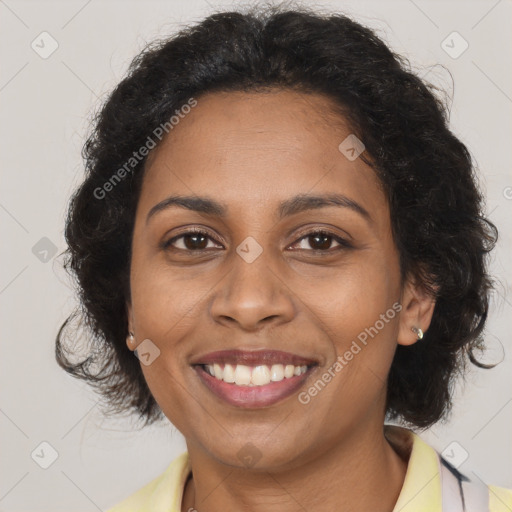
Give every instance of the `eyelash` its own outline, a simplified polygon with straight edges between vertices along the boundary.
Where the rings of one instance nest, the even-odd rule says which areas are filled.
[[[292,249],[294,250],[305,251],[320,254],[332,253],[344,249],[349,249],[354,246],[346,240],[325,229],[315,229],[301,234],[300,238],[290,245],[295,245],[301,241],[315,235],[323,235],[332,238],[332,240],[338,243],[339,247],[324,250],[320,249]],[[214,241],[214,240],[210,233],[202,229],[196,228],[190,228],[189,230],[170,239],[162,243],[162,248],[166,250],[172,250],[190,253],[200,253],[209,249],[200,249],[196,250],[184,249],[172,247],[172,244],[185,236],[192,234],[197,234],[206,236],[210,240]]]

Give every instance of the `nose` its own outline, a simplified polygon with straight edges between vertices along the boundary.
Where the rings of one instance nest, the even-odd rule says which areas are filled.
[[[249,263],[237,254],[233,255],[233,264],[230,271],[222,282],[211,303],[210,313],[215,322],[230,326],[236,325],[242,329],[248,331],[257,331],[266,325],[276,326],[291,321],[296,313],[296,303],[293,293],[275,269],[272,269],[264,251],[257,259]]]

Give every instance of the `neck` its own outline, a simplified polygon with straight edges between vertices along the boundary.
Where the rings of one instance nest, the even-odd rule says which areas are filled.
[[[363,432],[359,429],[334,447],[318,455],[310,457],[307,463],[291,468],[279,468],[268,470],[237,468],[220,463],[200,449],[187,443],[193,476],[187,483],[182,502],[182,512],[193,509],[199,512],[223,512],[227,510],[241,510],[253,512],[291,512],[299,509],[353,512],[364,510],[383,512],[392,512],[401,490],[408,463],[401,459],[386,439],[382,425],[376,430]]]

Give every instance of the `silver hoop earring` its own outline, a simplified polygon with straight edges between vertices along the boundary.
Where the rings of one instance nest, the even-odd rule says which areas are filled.
[[[424,334],[421,328],[416,327],[412,327],[411,330],[417,335],[417,339],[419,340],[423,339]]]

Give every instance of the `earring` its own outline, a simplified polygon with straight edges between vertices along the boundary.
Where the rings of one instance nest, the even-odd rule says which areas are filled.
[[[423,338],[424,334],[421,328],[416,327],[412,327],[411,330],[417,335],[417,339],[420,340]]]
[[[130,331],[129,333],[128,340],[128,341],[130,344],[131,345],[135,343],[134,333]]]

